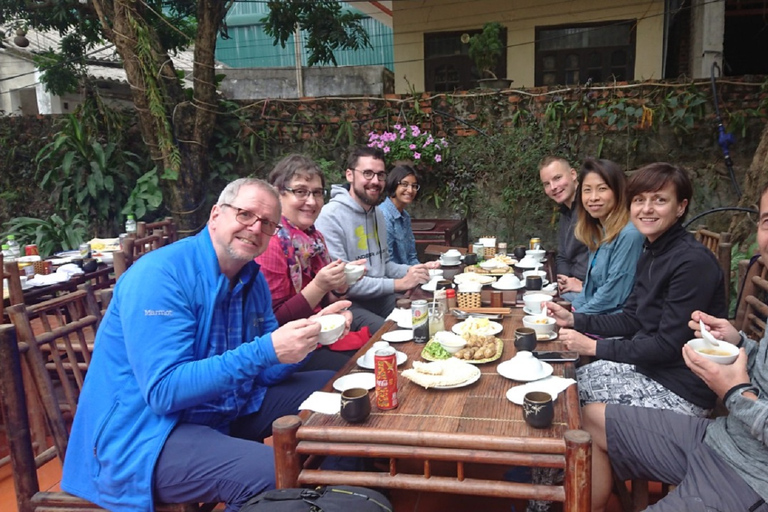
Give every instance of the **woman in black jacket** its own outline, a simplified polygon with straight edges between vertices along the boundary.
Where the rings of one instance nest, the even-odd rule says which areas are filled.
[[[692,194],[692,183],[683,169],[665,163],[654,163],[637,170],[630,179],[627,190],[630,203],[630,217],[636,228],[646,237],[643,253],[637,263],[635,283],[622,312],[610,315],[573,314],[554,304],[546,305],[561,327],[560,337],[566,348],[599,359],[576,370],[582,405],[595,402],[624,404],[674,410],[687,415],[706,416],[714,405],[716,396],[685,364],[682,357],[682,346],[695,335],[687,325],[693,311],[700,310],[717,317],[726,317],[722,272],[713,254],[682,227]]]

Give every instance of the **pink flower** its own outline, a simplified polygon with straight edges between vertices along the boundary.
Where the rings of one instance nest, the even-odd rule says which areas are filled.
[[[419,159],[421,158],[421,154],[417,152],[415,152],[413,156],[414,156],[414,159]]]
[[[435,162],[441,162],[442,159],[440,154],[436,154],[434,158]]]
[[[383,148],[383,152],[385,153],[389,153],[390,151],[390,147],[388,146],[384,146]]]
[[[409,147],[409,149],[414,150],[416,149],[416,145],[414,144],[410,144]]]

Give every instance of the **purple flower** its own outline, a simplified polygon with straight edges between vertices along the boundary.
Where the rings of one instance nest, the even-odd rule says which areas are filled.
[[[390,152],[390,147],[388,146],[384,146],[383,149],[383,151],[385,154]]]
[[[379,135],[373,132],[372,131],[369,135],[369,140],[375,140],[380,137],[379,136]]]
[[[442,159],[440,154],[436,154],[434,158],[435,162],[441,162]]]
[[[421,158],[421,154],[417,152],[414,152],[414,159],[418,159],[417,160]]]
[[[444,147],[448,147],[448,143],[446,139],[442,137],[441,142],[443,146]]]
[[[414,144],[410,144],[409,147],[409,149],[414,150],[416,149],[416,145]]]
[[[401,129],[401,125],[399,124],[395,124],[392,129],[399,130]]]
[[[411,133],[413,137],[418,137],[420,134],[421,133],[419,127],[414,125],[414,126],[409,127],[411,128]]]

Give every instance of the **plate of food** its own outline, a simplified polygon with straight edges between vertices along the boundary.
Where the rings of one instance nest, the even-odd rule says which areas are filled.
[[[479,283],[484,285],[492,283],[496,281],[496,278],[493,277],[486,274],[479,274],[475,272],[466,272],[461,274],[457,274],[454,278],[454,282],[457,284],[461,284],[469,282],[474,282]]]
[[[495,335],[501,332],[503,329],[502,325],[496,322],[483,318],[471,317],[464,321],[456,324],[451,328],[453,332],[462,336],[471,334],[474,335],[483,335],[488,336]]]
[[[472,364],[481,364],[495,361],[501,357],[503,350],[503,341],[495,336],[472,335],[464,335],[467,345],[452,356]]]
[[[479,368],[454,358],[426,363],[418,361],[413,361],[413,367],[402,372],[402,376],[419,385],[427,389],[454,389],[470,385],[479,380],[481,373]]]

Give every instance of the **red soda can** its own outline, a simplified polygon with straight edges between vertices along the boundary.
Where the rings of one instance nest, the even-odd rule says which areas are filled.
[[[374,359],[375,382],[376,402],[378,409],[383,410],[394,409],[398,407],[398,392],[397,380],[398,376],[397,369],[396,352],[393,347],[385,347],[375,352]]]
[[[25,246],[25,254],[28,256],[40,255],[39,254],[38,248],[36,244],[30,244]]]

